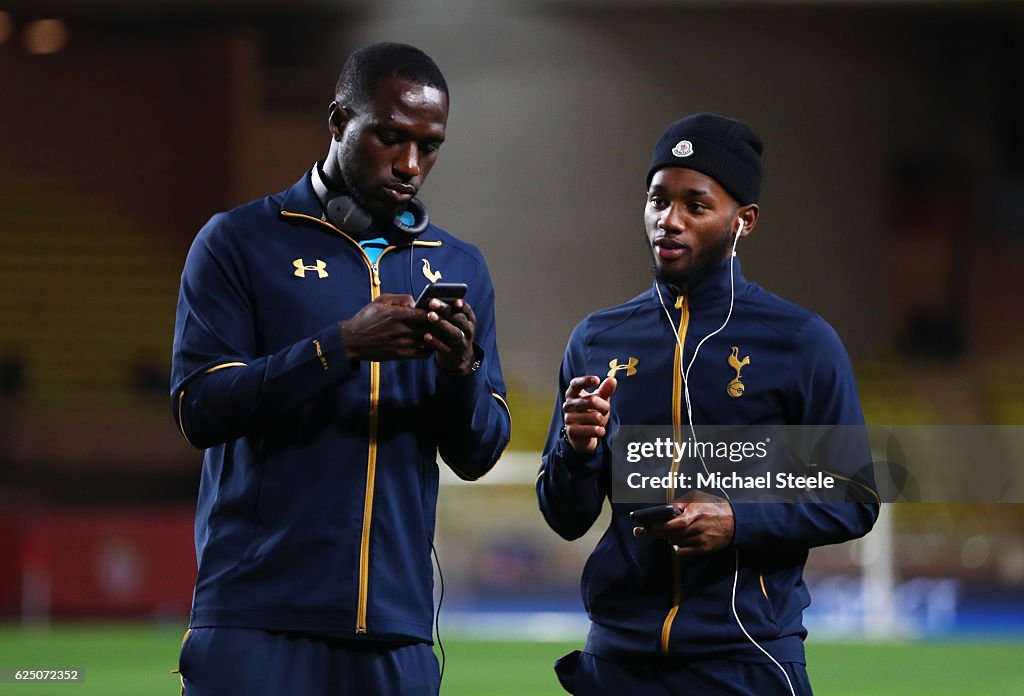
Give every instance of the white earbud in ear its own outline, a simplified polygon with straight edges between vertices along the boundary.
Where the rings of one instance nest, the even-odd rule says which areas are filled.
[[[745,222],[742,218],[740,218],[737,230],[734,239],[732,250],[732,256],[735,257],[736,255],[736,248],[738,244],[739,239],[744,228]]]

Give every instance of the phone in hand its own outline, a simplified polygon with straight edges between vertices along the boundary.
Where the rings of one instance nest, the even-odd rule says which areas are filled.
[[[667,521],[680,514],[680,510],[673,505],[669,504],[664,504],[635,510],[629,513],[631,520],[638,526],[648,527],[655,523]]]
[[[454,283],[436,282],[425,286],[416,301],[416,308],[420,309],[429,310],[429,303],[431,299],[438,299],[448,304],[453,304],[455,300],[463,298],[467,294],[468,286],[464,283]]]

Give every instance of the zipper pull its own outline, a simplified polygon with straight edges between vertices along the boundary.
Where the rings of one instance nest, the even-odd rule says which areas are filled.
[[[380,288],[381,282],[379,274],[379,270],[377,264],[371,265],[372,277],[372,282],[375,287]]]
[[[675,305],[675,309],[682,309],[685,302],[685,295],[680,295],[676,298]]]

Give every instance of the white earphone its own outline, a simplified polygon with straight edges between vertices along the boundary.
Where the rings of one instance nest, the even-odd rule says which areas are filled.
[[[736,247],[745,225],[745,221],[741,218],[740,218],[733,245],[732,255],[735,256],[736,254]]]

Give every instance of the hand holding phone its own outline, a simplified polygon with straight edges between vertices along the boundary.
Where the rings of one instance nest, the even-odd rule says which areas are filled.
[[[464,298],[469,287],[464,283],[450,283],[436,282],[425,286],[416,301],[415,307],[419,309],[429,310],[429,304],[431,299],[438,299],[450,305],[454,304],[455,300]]]
[[[669,520],[680,514],[680,510],[672,504],[664,504],[635,510],[629,513],[631,519],[637,526],[648,527],[659,522],[664,522]]]

